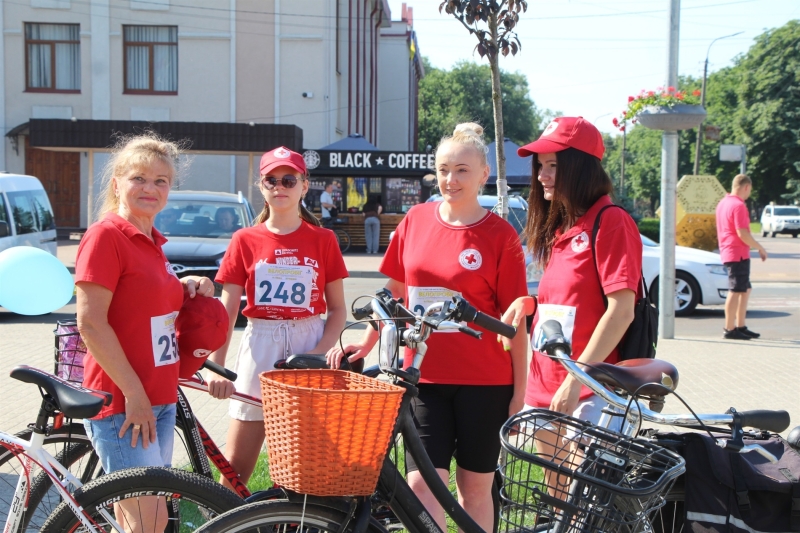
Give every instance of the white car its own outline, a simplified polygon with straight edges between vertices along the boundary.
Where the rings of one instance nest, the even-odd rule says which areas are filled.
[[[761,217],[761,227],[762,237],[767,237],[768,233],[774,238],[778,233],[791,234],[794,239],[800,234],[800,207],[794,206],[778,206],[770,205],[765,207]]]

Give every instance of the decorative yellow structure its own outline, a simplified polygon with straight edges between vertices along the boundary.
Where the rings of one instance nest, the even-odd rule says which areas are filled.
[[[725,195],[726,191],[715,176],[684,175],[677,184],[676,241],[677,245],[712,251],[718,247],[715,216],[716,206]]]

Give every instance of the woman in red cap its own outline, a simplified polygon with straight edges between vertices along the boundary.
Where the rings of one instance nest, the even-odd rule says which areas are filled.
[[[598,422],[604,404],[598,397],[568,374],[561,364],[541,353],[542,339],[541,324],[554,318],[561,324],[565,337],[572,345],[572,358],[583,363],[600,362],[617,363],[618,345],[633,319],[635,300],[641,285],[642,243],[636,224],[622,208],[611,208],[604,211],[592,251],[591,241],[594,222],[602,208],[613,205],[610,195],[613,189],[611,179],[600,164],[605,147],[600,132],[582,117],[559,117],[551,122],[538,140],[518,149],[519,156],[533,156],[533,169],[526,234],[528,249],[544,272],[539,285],[538,300],[528,297],[517,299],[504,315],[504,320],[511,324],[521,323],[527,315],[535,313],[531,340],[533,349],[525,401],[527,406],[547,408],[593,422]]]
[[[235,368],[238,378],[234,384],[211,373],[208,378],[210,394],[218,398],[228,398],[234,390],[260,398],[259,373],[273,369],[275,362],[293,353],[324,353],[336,343],[347,319],[342,280],[348,275],[336,238],[332,231],[322,228],[316,217],[303,207],[302,200],[308,190],[308,173],[302,155],[280,146],[261,157],[259,186],[265,202],[255,226],[235,231],[215,280],[223,285],[222,301],[233,324],[237,315],[242,294],[246,293],[246,305],[242,313],[248,320],[239,348]],[[260,408],[231,399],[229,412],[232,419],[227,436],[226,456],[245,484],[253,471],[264,440],[263,414]],[[231,327],[225,346],[210,356],[212,361],[224,365],[232,333]],[[326,313],[328,319],[324,322],[319,316]]]

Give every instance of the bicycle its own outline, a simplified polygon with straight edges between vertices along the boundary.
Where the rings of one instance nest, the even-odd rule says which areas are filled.
[[[416,461],[420,473],[435,497],[460,529],[468,533],[483,533],[481,529],[458,503],[438,475],[422,444],[413,422],[410,406],[420,377],[419,368],[423,361],[427,347],[425,341],[433,331],[457,331],[479,337],[482,333],[460,323],[471,322],[491,332],[513,337],[515,329],[477,311],[459,296],[452,301],[430,306],[422,316],[415,316],[385,292],[371,302],[369,308],[355,309],[354,314],[359,320],[373,314],[371,322],[377,330],[381,323],[380,368],[397,385],[405,389],[398,417],[395,422],[395,435],[401,435],[407,451]],[[217,533],[253,530],[263,531],[288,529],[292,531],[317,530],[342,532],[385,531],[371,513],[375,500],[386,502],[408,531],[437,533],[441,531],[405,481],[395,464],[387,456],[384,460],[374,497],[347,497],[321,498],[287,491],[287,500],[254,503],[221,515],[198,529],[198,533]],[[665,491],[682,468],[682,458],[654,444],[648,448],[667,456],[672,462],[659,473],[657,490]],[[398,350],[401,342],[414,350],[413,363],[403,371],[398,366]],[[638,515],[645,516],[654,509],[637,510]],[[396,322],[408,323],[408,328],[398,328]],[[653,505],[659,503],[658,498],[653,498]]]
[[[169,502],[167,523],[172,531],[178,531],[183,517],[198,522],[240,505],[243,501],[227,489],[220,490],[217,484],[191,473],[162,468],[144,468],[123,470],[84,485],[71,471],[43,447],[50,418],[88,418],[96,415],[111,399],[110,394],[78,387],[38,369],[26,366],[17,366],[10,374],[12,378],[36,385],[42,395],[42,402],[28,441],[0,431],[0,445],[8,455],[7,465],[19,462],[18,470],[3,469],[3,478],[9,478],[16,472],[17,482],[9,501],[3,532],[14,533],[22,531],[71,531],[81,526],[87,531],[105,531],[107,526],[117,531],[124,531],[112,514],[113,503],[148,495],[165,496]],[[44,509],[30,509],[30,496],[43,486],[35,481],[45,474],[62,501],[47,520],[43,518]],[[43,471],[31,482],[32,472],[35,466]],[[68,457],[72,446],[83,446],[80,441],[65,448]]]
[[[325,220],[322,226],[333,231],[336,237],[341,253],[344,253],[348,251],[351,245],[351,235],[342,227],[337,226],[344,224],[344,220],[339,218],[330,218]]]

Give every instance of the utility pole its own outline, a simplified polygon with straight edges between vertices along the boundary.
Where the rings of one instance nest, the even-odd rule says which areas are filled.
[[[733,34],[720,37],[713,40],[708,47],[704,65],[704,71],[701,90],[701,106],[705,107],[706,90],[707,80],[707,73],[709,57],[711,47],[716,41],[727,38],[736,36],[745,32],[741,31]],[[698,127],[693,174],[695,175],[699,175],[699,170],[701,150],[703,134],[703,123]]]
[[[623,125],[623,132],[622,155],[621,162],[620,185],[620,196],[624,198],[625,192],[624,181],[625,171],[626,149],[626,139],[627,125],[625,122]]]
[[[674,339],[675,279],[676,188],[678,164],[678,130],[665,130],[662,135],[661,202],[660,235],[661,250],[658,300],[659,312],[659,336],[664,339]],[[669,87],[677,87],[678,73],[680,11],[680,0],[670,0],[668,43],[668,64],[666,80]]]

